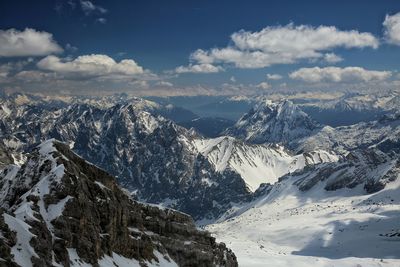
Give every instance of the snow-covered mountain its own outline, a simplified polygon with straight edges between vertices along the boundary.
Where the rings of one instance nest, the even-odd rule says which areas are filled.
[[[227,133],[255,143],[271,140],[278,140],[294,151],[334,151],[340,155],[337,161],[326,160],[319,164],[311,164],[297,170],[289,171],[291,165],[280,165],[288,172],[276,176],[277,182],[270,185],[262,184],[254,195],[256,199],[246,203],[236,205],[222,216],[216,223],[206,226],[219,240],[229,244],[238,256],[239,265],[247,266],[399,266],[400,252],[396,245],[400,238],[399,219],[400,197],[400,163],[399,158],[400,118],[397,112],[383,116],[378,120],[335,128],[316,124],[312,127],[306,127],[309,123],[308,116],[304,113],[283,112],[283,114],[293,114],[297,120],[280,115],[279,109],[287,101],[265,105],[264,101],[239,120],[233,129],[228,129]],[[214,146],[216,151],[211,150],[204,144],[203,153],[208,156],[215,165],[235,169],[235,157],[242,164],[248,159],[230,147],[228,140]],[[251,174],[249,178],[254,178],[251,167],[247,167],[245,173]],[[266,112],[260,105],[269,107]],[[253,145],[259,149],[265,145]],[[304,121],[296,125],[293,121]],[[297,107],[288,110],[299,110]],[[228,157],[224,154],[236,156]],[[296,157],[302,158],[300,153]]]
[[[204,138],[194,132],[181,127],[152,111],[153,105],[145,100],[135,99],[127,104],[120,104],[107,108],[102,108],[88,104],[73,104],[61,108],[49,107],[45,108],[35,105],[23,105],[3,104],[0,113],[1,135],[6,146],[10,148],[14,157],[20,164],[24,162],[23,151],[29,151],[31,146],[49,138],[54,138],[67,142],[74,151],[87,160],[104,169],[116,177],[119,183],[143,201],[165,205],[190,214],[197,220],[211,220],[216,218],[232,206],[232,204],[250,200],[254,191],[263,183],[273,183],[281,176],[289,172],[302,168],[307,165],[337,160],[336,156],[323,151],[314,151],[307,154],[293,155],[280,146],[261,145],[257,146],[246,144],[227,137],[212,139]],[[223,149],[229,147],[228,151]]]
[[[73,154],[75,167],[67,171],[78,176],[82,164],[88,164],[71,152],[65,152],[70,148],[83,158],[117,177],[118,183],[128,190],[132,196],[140,200],[174,208],[192,215],[199,225],[214,224],[207,226],[217,237],[232,246],[244,266],[264,266],[268,259],[271,266],[292,265],[298,266],[321,265],[353,266],[359,263],[367,266],[381,263],[372,258],[400,258],[386,240],[395,240],[400,230],[393,223],[399,220],[395,212],[399,207],[398,196],[400,118],[396,113],[384,116],[380,120],[335,128],[317,124],[296,105],[287,100],[275,103],[264,100],[225,132],[231,135],[209,139],[182,127],[160,115],[159,109],[153,102],[139,99],[104,106],[87,101],[50,106],[37,99],[32,102],[20,97],[16,100],[4,100],[0,106],[0,133],[4,145],[0,144],[1,194],[6,210],[19,210],[41,213],[41,204],[35,200],[38,194],[47,203],[56,204],[52,199],[44,197],[35,189],[25,196],[30,202],[21,209],[19,200],[12,196],[38,187],[28,179],[23,180],[19,177],[42,177],[41,172],[53,172],[50,176],[58,177],[44,157],[39,165],[35,163],[41,154],[34,146],[49,138],[56,138],[68,144],[69,148],[53,142],[57,164],[67,166]],[[378,243],[377,251],[362,252],[356,245],[363,242]],[[97,189],[91,189],[81,194],[97,195]],[[4,230],[7,242],[12,242],[9,230]],[[42,219],[48,230],[52,227],[48,219]],[[57,193],[58,202],[69,194]],[[397,264],[396,260],[388,260],[388,267]],[[364,237],[357,231],[367,231]],[[171,253],[167,258],[176,261]],[[7,165],[11,160],[18,165]],[[86,260],[82,254],[77,253],[81,259]],[[346,261],[340,258],[353,257]],[[357,256],[366,258],[358,261]],[[151,258],[143,258],[148,263]],[[98,181],[107,187],[106,182]],[[60,183],[54,183],[57,189]]]
[[[346,158],[338,162],[320,164],[283,177],[256,200],[232,210],[218,223],[206,226],[206,229],[212,232],[218,240],[228,243],[238,257],[239,265],[248,266],[396,266],[400,264],[398,243],[400,239],[399,213],[400,205],[400,161],[397,155],[389,156],[375,150],[351,152]]]
[[[198,118],[198,115],[186,109],[169,104],[160,104],[152,101],[137,97],[129,96],[125,94],[117,94],[106,96],[44,96],[16,93],[4,97],[0,97],[0,105],[3,110],[10,111],[17,107],[21,108],[24,106],[36,107],[41,110],[56,109],[65,108],[75,104],[92,106],[101,109],[107,109],[119,104],[134,104],[139,109],[149,112],[153,114],[162,116],[176,122],[180,122],[189,121]]]
[[[294,141],[292,142],[291,146],[296,148],[299,151],[304,151],[313,150],[318,148],[323,149],[333,149],[340,153],[344,153],[355,149],[362,148],[376,147],[386,152],[394,151],[398,153],[400,150],[400,113],[395,113],[382,116],[379,120],[368,122],[363,122],[352,125],[333,128],[328,126],[322,128],[314,134]]]
[[[280,143],[287,144],[292,140],[297,139],[311,135],[315,131],[321,127],[304,112],[290,101],[286,100],[279,102],[273,102],[269,100],[264,100],[258,104],[242,117],[237,122],[234,126],[227,129],[224,134],[240,138],[253,143]]]
[[[385,114],[398,112],[400,105],[400,96],[398,92],[393,91],[391,92],[359,93],[348,93],[338,97],[326,99],[294,100],[300,107],[304,111],[314,119],[322,124],[335,127],[355,124],[361,122],[367,122],[375,120]]]
[[[216,172],[205,158],[197,152],[192,142],[195,134],[160,116],[154,115],[142,109],[142,102],[134,102],[129,104],[119,104],[111,108],[103,109],[86,104],[74,104],[65,108],[36,112],[36,107],[23,106],[3,118],[2,136],[5,144],[14,149],[14,154],[28,150],[31,145],[50,138],[56,138],[70,144],[74,151],[87,160],[103,168],[116,177],[121,185],[136,195],[138,199],[153,203],[163,203],[167,206],[172,207],[193,215],[197,219],[214,218],[229,207],[231,202],[240,202],[248,199],[249,193],[244,182],[240,176],[232,171]]]
[[[104,171],[87,162],[72,152],[67,145],[49,139],[37,147],[28,156],[27,162],[20,167],[11,166],[0,174],[0,237],[1,265],[6,266],[141,266],[187,266],[197,264],[208,266],[237,266],[235,255],[222,244],[215,243],[215,239],[205,232],[197,230],[190,216],[168,209],[163,209],[134,201],[117,185],[115,179]]]
[[[378,120],[367,122],[362,122],[347,126],[333,127],[320,125],[316,123],[304,112],[296,105],[287,100],[280,102],[273,102],[264,100],[246,114],[232,127],[227,129],[224,133],[252,143],[281,143],[290,149],[298,153],[303,152],[308,152],[320,149],[327,151],[334,150],[336,153],[345,154],[349,151],[360,148],[377,147],[386,152],[391,151],[400,152],[400,113],[396,112],[383,115]]]
[[[321,150],[297,155],[291,155],[283,146],[263,144],[264,145],[253,145],[245,143],[232,137],[224,136],[214,139],[195,139],[194,142],[199,152],[205,156],[214,166],[216,171],[221,172],[227,169],[233,170],[239,174],[246,183],[249,189],[253,192],[257,190],[262,183],[268,183],[272,184],[276,182],[278,178],[286,174],[297,170],[302,169],[306,166],[318,164],[324,162],[334,162],[338,160],[338,156]]]
[[[326,100],[308,101],[310,102],[304,101],[299,105],[302,107],[316,107],[322,110],[351,111],[361,111],[365,112],[370,111],[379,111],[379,110],[395,112],[399,110],[399,105],[400,96],[398,91],[382,92],[377,91],[373,93],[348,93],[336,98]]]

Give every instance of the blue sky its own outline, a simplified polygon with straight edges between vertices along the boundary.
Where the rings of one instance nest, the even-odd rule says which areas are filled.
[[[134,94],[247,94],[286,90],[332,90],[375,87],[398,88],[400,53],[400,2],[392,0],[374,1],[105,1],[61,0],[22,1],[14,0],[0,2],[0,88],[7,91],[28,91],[76,94],[86,92],[101,94],[124,91]]]

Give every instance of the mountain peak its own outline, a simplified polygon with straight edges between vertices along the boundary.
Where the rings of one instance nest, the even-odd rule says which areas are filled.
[[[296,105],[289,100],[285,100],[278,102],[273,102],[270,100],[266,100],[259,103],[246,114],[232,127],[224,133],[232,136],[236,136],[250,142],[257,143],[262,143],[266,142],[275,143],[286,143],[291,140],[306,136],[319,127],[320,126]]]

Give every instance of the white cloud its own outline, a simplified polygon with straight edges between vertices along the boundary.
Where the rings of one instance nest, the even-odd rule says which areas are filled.
[[[281,75],[277,74],[266,74],[267,78],[267,79],[272,80],[279,80],[283,78]]]
[[[133,60],[129,59],[125,59],[118,62],[106,55],[94,54],[90,55],[86,55],[80,56],[73,60],[67,60],[54,56],[48,56],[38,62],[37,65],[40,69],[45,70],[52,71],[63,75],[81,78],[88,78],[121,79],[131,79],[147,73],[146,71]]]
[[[366,82],[374,80],[384,80],[390,77],[392,73],[389,71],[381,71],[367,70],[363,68],[359,67],[347,67],[343,68],[335,67],[327,67],[323,68],[317,67],[311,68],[302,68],[289,74],[290,79],[302,80],[306,82],[314,83],[319,82],[344,82],[361,81]]]
[[[156,83],[157,86],[164,87],[173,87],[173,84],[170,82],[164,81],[160,81]]]
[[[384,22],[383,21],[385,40],[389,43],[397,45],[400,45],[400,12],[392,16],[386,15]]]
[[[361,33],[355,30],[349,31],[341,31],[334,27],[323,26],[315,27],[304,25],[296,26],[290,24],[285,26],[267,27],[258,32],[253,32],[240,31],[232,35],[232,39],[236,46],[243,50],[251,50],[291,52],[305,53],[306,55],[316,53],[316,51],[328,50],[337,47],[353,48],[354,47],[370,47],[377,48],[379,44],[377,39],[371,33]]]
[[[333,53],[326,53],[324,56],[324,61],[328,63],[337,63],[343,61],[343,58],[342,57],[337,55]]]
[[[199,49],[191,54],[190,59],[198,64],[232,64],[239,68],[261,68],[270,66],[274,64],[287,64],[294,63],[303,59],[317,59],[327,57],[332,60],[338,60],[339,57],[326,56],[324,52],[332,50],[339,47],[346,48],[359,48],[370,47],[376,49],[379,45],[378,39],[371,34],[354,30],[348,31],[343,31],[333,27],[323,26],[315,27],[304,25],[296,26],[290,24],[285,26],[267,27],[258,32],[239,31],[232,34],[231,37],[232,45],[222,48],[216,48],[208,50]]]
[[[149,83],[147,81],[143,80],[139,81],[139,80],[137,81],[133,81],[129,83],[132,86],[136,89],[148,89],[149,87]]]
[[[78,49],[78,48],[68,43],[67,43],[65,47],[66,50],[71,52],[73,53],[77,51]]]
[[[0,57],[8,57],[31,56],[39,56],[48,55],[54,53],[59,53],[64,50],[53,40],[52,34],[42,31],[37,31],[33,29],[27,28],[25,30],[21,31],[14,29],[4,30],[0,30]]]
[[[56,74],[54,73],[48,73],[40,71],[32,70],[25,70],[16,74],[15,77],[17,79],[24,82],[39,82],[48,81],[51,79],[56,79]]]
[[[233,76],[231,76],[230,79],[231,82],[234,83],[236,82],[236,78]]]
[[[26,60],[18,61],[3,63],[5,64],[0,64],[0,82],[10,82],[10,80],[13,76],[13,75],[19,71],[20,71],[27,65],[33,61],[31,60],[33,59],[29,58]]]
[[[191,60],[197,61],[201,64],[212,64],[225,63],[232,64],[239,68],[261,68],[269,66],[273,64],[294,63],[294,59],[291,57],[274,53],[267,53],[260,51],[241,51],[234,47],[228,47],[226,48],[220,48],[222,49],[215,48],[208,51],[202,50],[200,49],[194,52],[191,56]]]
[[[106,24],[107,22],[108,21],[104,18],[99,18],[95,20],[97,21],[95,22],[97,22],[101,24]]]
[[[261,89],[266,90],[271,88],[271,85],[266,82],[262,82],[257,85],[256,86],[256,87]]]
[[[6,64],[4,65],[0,65],[0,82],[4,82],[7,81],[7,77],[9,76],[10,70],[9,66]]]
[[[179,74],[182,73],[216,73],[221,71],[224,70],[220,67],[215,66],[211,64],[204,63],[202,64],[194,65],[190,64],[189,66],[180,66],[175,69],[175,72]]]
[[[90,1],[85,1],[81,0],[80,2],[81,6],[82,9],[85,14],[85,15],[89,15],[94,12],[100,13],[102,14],[107,13],[108,10],[100,6],[96,5],[95,5]]]
[[[287,83],[284,82],[284,83],[279,84],[279,87],[284,88],[288,87],[287,86]]]

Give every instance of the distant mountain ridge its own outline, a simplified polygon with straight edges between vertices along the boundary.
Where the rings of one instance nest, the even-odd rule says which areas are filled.
[[[275,103],[268,101],[263,101],[257,105],[240,119],[236,123],[233,127],[228,129],[223,133],[255,144],[266,143],[280,143],[298,153],[313,151],[319,149],[344,154],[349,151],[359,148],[377,147],[384,151],[400,151],[400,113],[396,112],[381,116],[378,120],[367,122],[361,122],[353,125],[336,127],[325,126],[317,123],[297,106],[288,100]]]

